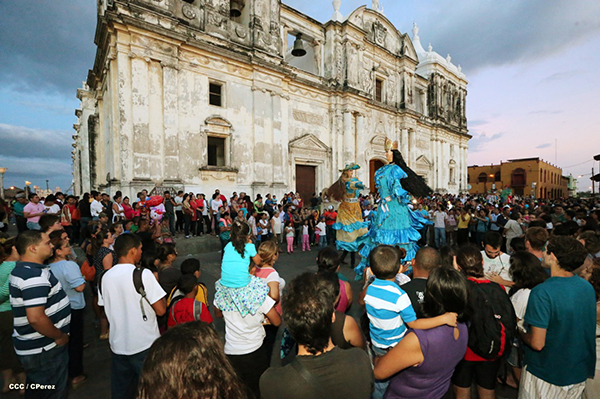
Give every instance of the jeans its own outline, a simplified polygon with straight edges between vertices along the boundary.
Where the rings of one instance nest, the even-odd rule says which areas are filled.
[[[72,379],[83,374],[83,349],[84,341],[83,343],[84,325],[84,315],[85,309],[71,309],[70,333],[70,337],[68,345],[68,352],[69,356],[68,371],[69,378]]]
[[[176,231],[180,232],[183,231],[184,227],[184,215],[182,210],[176,210]]]
[[[41,230],[41,229],[40,225],[36,222],[32,222],[28,221],[26,225],[29,230]]]
[[[25,394],[25,398],[41,398],[54,399],[67,398],[68,364],[69,360],[67,345],[52,348],[39,354],[22,356],[17,356],[26,373],[26,382],[27,386]],[[52,389],[36,389],[37,384],[42,385],[53,385]]]
[[[190,235],[190,231],[192,215],[184,214],[184,233],[186,237]]]
[[[289,253],[293,253],[294,236],[286,236],[287,244],[287,252]]]
[[[328,245],[335,245],[336,237],[336,233],[332,225],[327,225],[326,228],[326,233],[327,241]]]
[[[390,381],[389,377],[388,379],[383,380],[379,380],[375,379],[374,382],[374,389],[371,395],[371,399],[383,399],[385,392],[386,391]],[[378,357],[383,356],[387,353],[387,350],[379,348],[373,345],[371,348],[374,357]]]
[[[91,220],[91,218],[89,217],[81,217],[80,222],[80,240],[82,243],[85,239],[86,235],[86,230],[88,225]]]
[[[327,239],[326,235],[319,235],[319,247],[322,248],[323,248],[327,246]]]
[[[207,215],[202,215],[203,223],[206,227],[206,234],[210,234],[212,231],[210,220],[209,216]]]
[[[111,377],[111,395],[112,399],[135,399],[137,395],[137,391],[139,379],[144,361],[150,349],[144,351],[133,355],[119,355],[112,352]]]
[[[25,217],[21,216],[16,216],[16,223],[18,231],[19,234],[25,231],[27,231],[27,221]]]
[[[175,215],[172,213],[166,213],[165,215],[169,221],[169,225],[170,231],[173,236],[175,236],[176,231],[175,230]]]
[[[435,227],[435,244],[438,249],[445,245],[446,245],[446,234],[445,227],[441,228]]]

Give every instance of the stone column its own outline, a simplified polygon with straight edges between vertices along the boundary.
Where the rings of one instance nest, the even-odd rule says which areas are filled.
[[[354,125],[352,120],[352,116],[351,112],[346,110],[343,114],[344,140],[343,139],[344,147],[344,158],[341,163],[346,164],[355,162],[355,153],[354,149],[355,143],[355,130]]]
[[[402,129],[401,132],[401,150],[403,158],[408,162],[409,159],[408,154],[409,149],[408,142],[408,130],[406,129]]]
[[[355,144],[354,148],[356,153],[356,163],[362,167],[357,172],[357,176],[361,181],[365,182],[365,174],[368,173],[368,161],[366,158],[364,149],[367,147],[362,147],[359,138],[364,136],[364,115],[358,114],[356,117],[356,125]]]
[[[443,171],[442,152],[442,144],[441,140],[438,139],[436,142],[437,160],[437,177],[436,182],[437,180],[436,189],[439,191],[442,187],[442,175]]]
[[[163,95],[164,147],[164,179],[171,180],[178,180],[180,177],[178,164],[179,160],[178,121],[178,70],[175,63],[162,63],[163,75],[162,85]]]
[[[467,151],[468,147],[465,145],[463,148],[463,168],[461,172],[463,177],[463,183],[466,190],[466,186],[468,178],[468,168],[467,170],[468,164],[468,155]]]
[[[434,191],[437,187],[437,169],[438,165],[437,156],[437,139],[433,138],[431,140],[431,161],[433,165],[432,171],[433,173],[431,181],[431,187]]]
[[[442,159],[443,165],[444,165],[442,169],[444,172],[443,176],[442,174],[444,180],[442,181],[443,185],[443,187],[447,189],[449,188],[450,176],[450,167],[448,164],[450,161],[450,145],[451,144],[446,141],[444,141],[443,154]]]
[[[406,160],[409,166],[414,169],[416,166],[416,132],[412,129],[408,131],[409,137],[409,141],[408,139],[409,147],[409,155],[407,160]]]

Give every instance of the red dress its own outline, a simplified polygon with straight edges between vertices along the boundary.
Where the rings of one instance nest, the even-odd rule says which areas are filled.
[[[130,220],[133,219],[134,215],[134,213],[133,208],[129,205],[122,203],[122,206],[124,211],[124,215],[126,220]]]
[[[197,221],[197,213],[196,211],[198,207],[198,204],[196,200],[192,200],[194,201],[189,201],[190,205],[192,209],[193,213],[191,216],[191,220],[193,221]]]

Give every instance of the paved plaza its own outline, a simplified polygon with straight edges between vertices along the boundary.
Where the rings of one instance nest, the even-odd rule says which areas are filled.
[[[75,391],[70,392],[69,398],[96,399],[105,399],[110,398],[110,351],[108,341],[99,341],[98,336],[98,331],[94,326],[94,317],[91,305],[91,294],[86,286],[86,302],[85,342],[90,345],[84,350],[84,369],[89,379]],[[174,266],[178,267],[186,257],[196,257],[201,260],[202,270],[201,280],[208,287],[210,300],[214,295],[214,284],[220,277],[220,263],[219,242],[217,238],[212,236],[196,237],[187,240],[179,235],[177,239],[180,255]],[[305,272],[316,272],[317,268],[315,260],[318,252],[318,247],[312,247],[311,252],[303,252],[297,248],[292,256],[283,252],[275,266],[282,277],[289,282],[296,276]],[[354,281],[354,273],[348,265],[342,265],[340,272],[346,276],[351,283],[354,296],[357,299],[362,283]],[[516,398],[516,390],[500,386],[497,392],[497,398]],[[355,302],[348,313],[358,320],[363,312],[362,307]],[[220,336],[224,338],[224,323],[222,319],[215,319],[215,326]],[[9,394],[3,394],[1,398],[16,399],[21,397],[16,391]],[[272,364],[276,365],[278,360],[274,355]],[[284,244],[280,248],[285,249]]]

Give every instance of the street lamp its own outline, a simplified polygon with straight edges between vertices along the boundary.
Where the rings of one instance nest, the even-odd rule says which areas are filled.
[[[0,198],[4,199],[4,187],[3,185],[4,183],[3,178],[4,180],[4,175],[7,170],[8,169],[4,167],[0,167]]]

